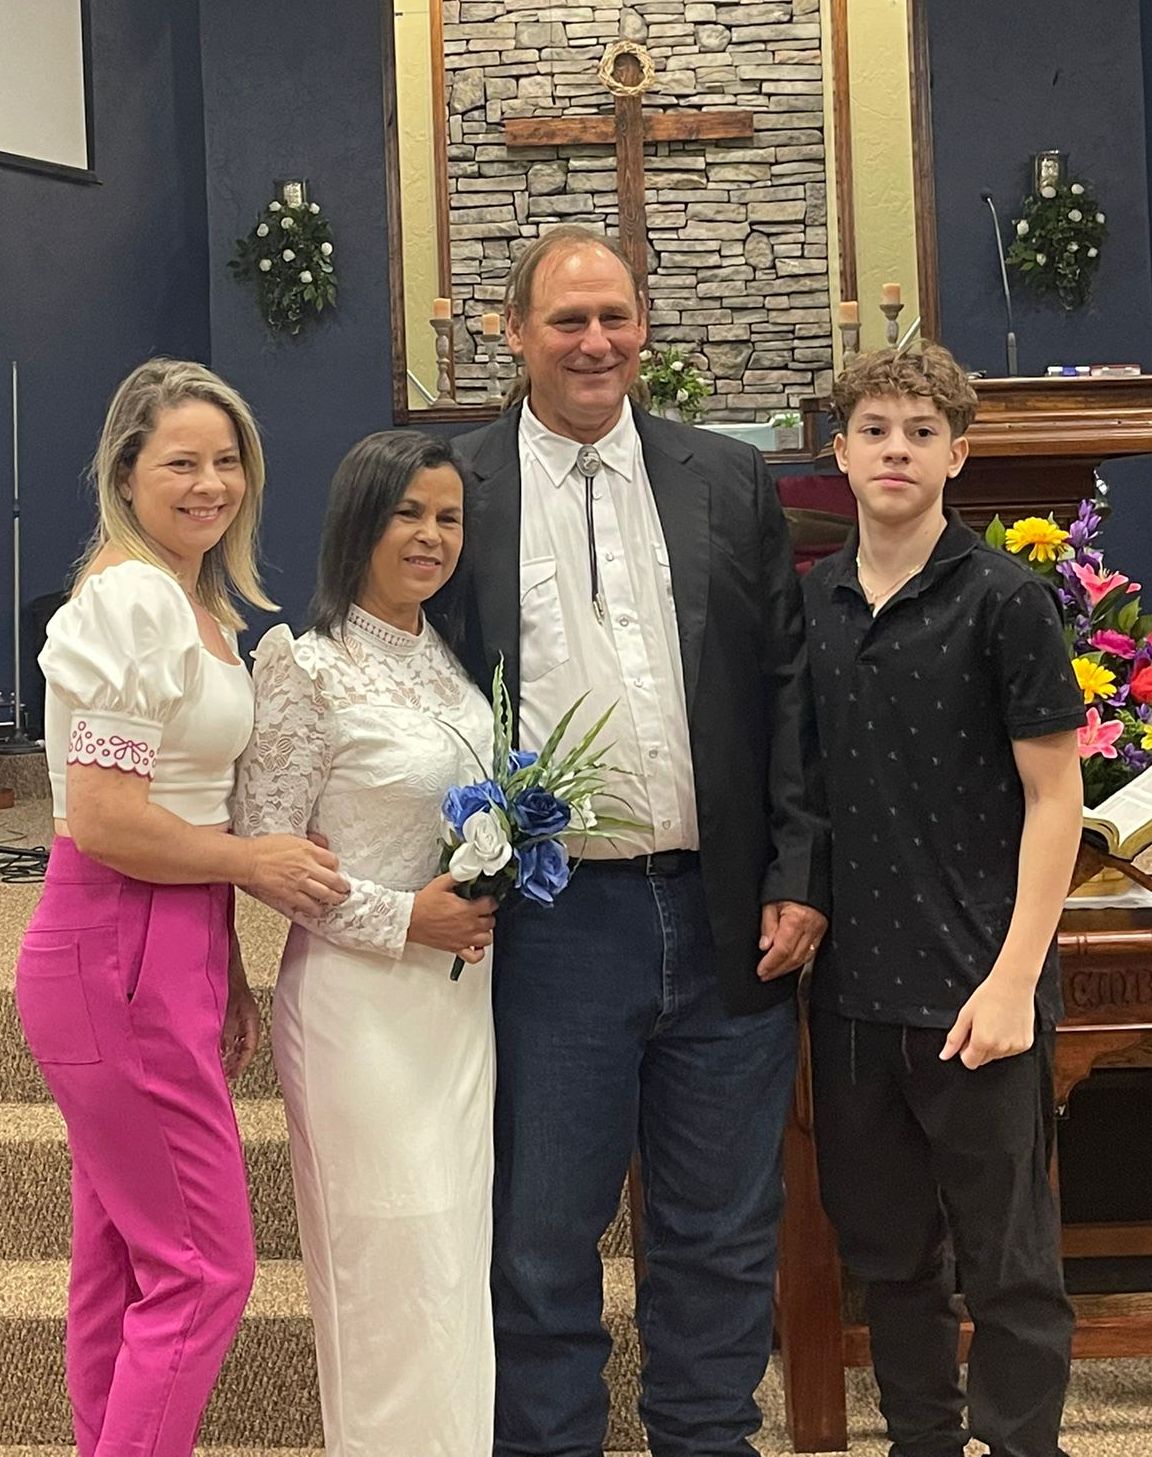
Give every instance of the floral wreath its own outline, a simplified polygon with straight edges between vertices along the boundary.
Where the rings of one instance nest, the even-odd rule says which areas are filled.
[[[331,259],[334,251],[330,226],[316,202],[289,205],[275,200],[268,203],[247,237],[237,240],[235,256],[228,265],[239,281],[255,280],[260,312],[270,330],[298,335],[311,310],[317,313],[336,302],[337,282]]]
[[[1019,270],[1025,282],[1039,295],[1055,295],[1067,312],[1081,307],[1088,301],[1099,262],[1100,247],[1107,236],[1106,217],[1085,185],[1078,181],[1067,184],[1047,184],[1024,200],[1021,216],[1015,221],[1015,235],[1005,259],[1008,265]]]
[[[695,367],[677,347],[670,347],[664,351],[645,348],[639,355],[641,365],[640,378],[647,387],[652,407],[659,409],[675,407],[683,420],[690,423],[703,413],[703,402],[709,393],[708,386]]]

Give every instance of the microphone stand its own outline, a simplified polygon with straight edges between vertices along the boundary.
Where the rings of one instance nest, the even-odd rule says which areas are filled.
[[[1002,238],[998,218],[992,194],[987,190],[980,194],[989,207],[992,214],[1006,310],[1007,323],[1006,346],[1008,377],[1018,377],[1017,339],[1014,329],[1013,311]]]

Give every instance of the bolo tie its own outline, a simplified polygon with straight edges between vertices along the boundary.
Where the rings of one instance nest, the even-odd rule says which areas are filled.
[[[590,570],[591,596],[592,608],[598,622],[602,623],[605,618],[605,605],[600,591],[599,574],[595,537],[594,514],[593,481],[602,468],[602,461],[599,453],[593,445],[584,445],[579,449],[576,461],[577,469],[584,478],[585,488],[585,508]]]

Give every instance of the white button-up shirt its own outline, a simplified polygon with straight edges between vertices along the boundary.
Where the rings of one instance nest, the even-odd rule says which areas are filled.
[[[609,800],[600,807],[604,813],[648,823],[649,831],[620,831],[613,839],[588,841],[587,858],[617,858],[665,850],[698,848],[699,838],[682,666],[668,553],[629,401],[617,425],[595,445],[603,467],[593,479],[593,514],[600,594],[605,610],[602,622],[593,609],[584,477],[575,466],[580,443],[547,430],[524,404],[519,431],[522,500],[520,546],[521,693],[520,742],[524,749],[539,749],[559,719],[582,694],[588,694],[565,740],[571,744],[613,703],[617,704],[600,740],[612,745],[607,760],[627,773],[613,777],[612,791],[627,801],[627,807]]]

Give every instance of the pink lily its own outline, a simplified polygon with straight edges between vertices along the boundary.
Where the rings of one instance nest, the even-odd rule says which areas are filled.
[[[1119,756],[1114,742],[1124,733],[1124,723],[1118,719],[1102,723],[1099,711],[1094,707],[1087,709],[1087,724],[1077,730],[1078,748],[1079,755],[1083,760],[1098,755],[1108,759],[1114,759]]]
[[[1090,646],[1124,660],[1131,660],[1135,658],[1137,650],[1136,643],[1132,637],[1115,629],[1100,629],[1090,637]]]
[[[1093,608],[1112,591],[1121,586],[1128,585],[1129,592],[1139,590],[1139,584],[1130,584],[1129,578],[1117,572],[1102,572],[1092,565],[1070,562],[1069,567],[1083,588]]]

